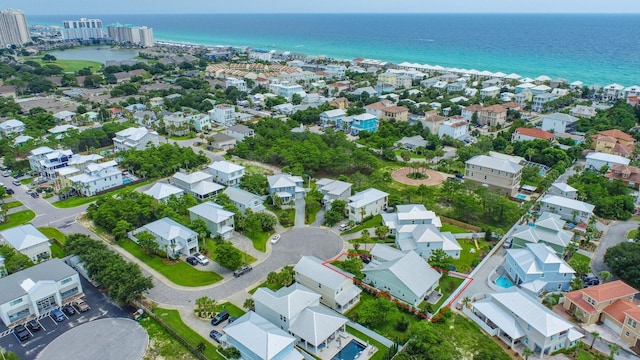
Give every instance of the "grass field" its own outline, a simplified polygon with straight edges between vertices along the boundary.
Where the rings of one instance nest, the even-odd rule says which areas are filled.
[[[14,213],[7,215],[7,222],[0,224],[0,230],[4,230],[10,228],[20,225],[23,225],[28,223],[35,218],[35,213],[30,210],[25,210]]]
[[[58,208],[71,208],[91,203],[97,200],[102,197],[113,196],[118,194],[122,194],[126,192],[131,191],[139,187],[147,185],[154,181],[150,179],[139,183],[106,193],[101,195],[89,197],[74,197],[64,200],[53,202],[52,205]]]
[[[181,337],[194,347],[198,347],[198,344],[203,343],[206,345],[203,353],[208,359],[215,360],[225,360],[217,351],[217,347],[192,329],[183,322],[178,311],[159,308],[152,310],[160,319]]]
[[[441,232],[450,232],[453,234],[459,234],[467,233],[471,232],[467,230],[457,226],[445,223],[442,224]]]
[[[19,201],[13,201],[5,203],[7,209],[15,208],[23,205],[23,203]]]
[[[216,261],[215,251],[217,243],[213,240],[213,239],[209,238],[205,241],[206,246],[209,251],[210,258]],[[240,249],[238,249],[241,253],[243,257],[243,263],[245,264],[249,264],[254,263],[257,259],[250,255]],[[233,246],[237,248],[235,245]]]
[[[434,311],[443,305],[444,301],[446,301],[451,294],[461,285],[464,280],[463,279],[451,276],[443,276],[439,281],[439,286],[438,291],[443,295],[438,302],[434,305]]]
[[[261,252],[266,252],[266,244],[270,236],[273,232],[265,233],[267,232],[258,231],[256,232],[244,232],[243,235],[249,238],[252,242],[255,249]]]
[[[636,235],[637,237],[638,230],[636,229],[632,230],[627,234],[627,239],[635,239]]]
[[[381,226],[382,222],[382,218],[381,215],[377,215],[372,218],[362,223],[343,233],[344,234],[348,234],[355,233],[362,230],[376,227]]]
[[[218,304],[214,307],[216,312],[220,312],[225,310],[229,313],[231,317],[235,317],[238,318],[244,315],[247,312],[233,304],[228,302],[223,302],[225,303]]]
[[[165,260],[156,255],[147,255],[137,244],[130,240],[124,240],[117,243],[124,249],[148,265],[174,283],[178,285],[192,287],[208,285],[215,283],[223,279],[221,276],[211,271],[202,271],[198,270],[193,266],[185,262],[180,260],[176,262],[165,263]]]
[[[84,68],[88,67],[92,69],[92,71],[99,71],[102,67],[102,63],[93,61],[83,60],[67,60],[59,59],[53,62],[45,62],[42,60],[42,56],[33,56],[29,57],[22,57],[21,60],[23,61],[27,61],[29,60],[34,61],[42,65],[52,64],[58,66],[62,68],[64,72],[76,72]]]
[[[575,260],[581,262],[585,262],[588,264],[590,263],[591,259],[588,257],[582,254],[578,253],[574,253],[571,259],[577,259]]]
[[[49,227],[42,227],[37,229],[47,237],[47,238],[51,239],[55,238],[59,242],[51,241],[51,256],[55,258],[63,258],[65,255],[63,250],[63,246],[66,242],[66,235],[59,231],[58,229]]]
[[[154,319],[148,316],[144,316],[139,322],[142,327],[146,330],[149,336],[149,345],[145,355],[145,359],[173,359],[182,360],[193,359],[193,356],[186,347],[175,339]]]
[[[458,242],[462,248],[459,259],[453,259],[453,265],[457,266],[457,271],[464,273],[470,272],[474,268],[473,263],[475,259],[479,259],[483,246],[487,245],[487,242],[484,240],[478,240],[478,249],[472,240],[460,239]],[[471,253],[471,249],[475,249],[475,252]]]
[[[28,178],[27,178],[20,180],[20,182],[21,184],[26,185],[31,184],[34,180],[34,178],[30,177]]]

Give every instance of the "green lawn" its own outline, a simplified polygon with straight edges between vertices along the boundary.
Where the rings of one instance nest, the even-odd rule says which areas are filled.
[[[101,195],[89,197],[74,197],[64,200],[53,202],[52,205],[58,208],[71,208],[91,203],[97,200],[102,197],[111,196],[122,194],[126,192],[132,191],[137,188],[143,186],[148,185],[154,181],[150,179],[139,183],[106,193]]]
[[[209,251],[210,257],[211,259],[216,260],[215,251],[217,244],[214,239],[208,238],[205,242],[206,247]],[[238,249],[241,253],[243,256],[243,263],[248,264],[254,263],[257,259],[245,252],[240,249]],[[233,246],[237,248],[235,245]]]
[[[450,232],[453,234],[458,234],[469,233],[470,231],[457,226],[445,223],[442,224],[441,232]]]
[[[27,178],[20,180],[20,182],[21,184],[26,185],[31,184],[34,180],[34,178],[30,177],[28,178]]]
[[[154,319],[149,316],[144,316],[139,322],[142,327],[146,330],[149,336],[149,345],[145,354],[145,359],[157,359],[161,358],[166,359],[192,359],[193,356],[188,349],[177,340]]]
[[[588,264],[590,263],[591,259],[588,257],[582,254],[578,253],[574,253],[571,259],[577,259],[575,260],[581,262],[585,262]]]
[[[383,360],[384,356],[388,349],[381,343],[353,328],[349,326],[346,326],[346,331],[352,335],[374,346],[378,349],[374,355],[369,359],[374,360]]]
[[[452,312],[449,320],[432,324],[433,331],[441,333],[445,335],[444,337],[451,339],[457,349],[463,354],[469,353],[474,354],[484,349],[489,350],[495,355],[494,360],[510,359],[510,358],[498,344],[490,338],[488,338],[482,330],[475,323],[463,316]]]
[[[66,240],[66,235],[59,231],[58,229],[49,227],[42,227],[37,229],[50,239],[55,238],[59,242],[51,241],[51,251],[52,257],[57,258],[64,258],[65,256],[63,249],[63,245],[65,244]]]
[[[305,224],[313,224],[316,220],[317,213],[321,210],[322,206],[317,203],[315,203],[310,206],[306,207],[305,212],[305,216],[306,216],[305,220]]]
[[[8,209],[15,208],[23,205],[23,203],[19,201],[11,201],[6,203],[5,204],[7,208]]]
[[[230,316],[238,318],[242,316],[247,312],[244,310],[229,302],[223,302],[225,303],[217,304],[215,307],[215,311],[218,312],[225,310],[230,314]]]
[[[222,280],[222,276],[210,271],[200,271],[195,267],[181,260],[176,262],[165,263],[165,260],[155,255],[149,255],[142,251],[137,244],[130,240],[123,240],[117,243],[130,253],[160,273],[174,283],[178,285],[191,287],[209,285]]]
[[[438,302],[434,305],[434,311],[438,309],[448,298],[462,283],[464,281],[463,279],[451,276],[444,276],[439,280],[439,284],[438,291],[443,295]]]
[[[170,136],[169,139],[172,140],[179,141],[183,140],[187,140],[194,139],[195,137],[195,135],[187,135],[183,136]]]
[[[7,215],[7,222],[0,224],[0,230],[4,230],[10,228],[20,225],[24,225],[25,224],[30,223],[31,220],[35,218],[35,213],[31,210],[25,210],[14,213]]]
[[[217,360],[225,360],[216,350],[218,349],[209,341],[193,330],[183,322],[178,311],[159,308],[157,308],[152,311],[167,325],[181,337],[194,347],[197,347],[199,343],[203,343],[206,345],[205,350],[203,353],[208,359]]]
[[[362,230],[370,228],[381,226],[382,222],[382,218],[381,215],[377,215],[372,218],[362,223],[343,233],[344,234],[348,234],[355,233]]]
[[[424,158],[424,155],[420,155],[415,153],[415,152],[408,150],[397,149],[393,151],[397,156],[401,156],[401,154],[404,150],[405,151],[409,152],[411,158],[422,159]]]
[[[266,252],[266,244],[270,236],[273,232],[269,232],[267,233],[260,231],[256,231],[258,232],[243,232],[243,235],[249,238],[252,242],[255,249],[261,252]]]
[[[409,329],[415,323],[419,321],[424,321],[424,318],[416,316],[417,315],[398,310],[397,304],[393,303],[394,312],[388,315],[386,321],[377,327],[369,327],[370,329],[387,338],[402,343],[406,342],[410,336],[410,330],[400,331],[396,330],[396,325],[401,318],[404,318],[409,324]],[[353,316],[357,316],[358,310],[362,306],[364,302],[376,301],[373,295],[362,291],[360,301],[357,305],[347,312],[346,316],[351,319]],[[386,299],[383,301],[391,301]]]
[[[473,265],[474,260],[478,261],[479,257],[482,252],[482,247],[488,244],[485,240],[477,240],[478,248],[477,248],[472,240],[466,239],[460,239],[458,241],[462,248],[459,259],[453,259],[453,263],[457,268],[457,272],[467,273],[471,272],[474,266]],[[475,249],[474,253],[470,252],[471,248]]]
[[[638,231],[637,229],[633,229],[635,230],[631,230],[627,235],[627,239],[635,239],[637,235]]]
[[[32,60],[43,65],[50,64],[58,66],[62,68],[64,72],[76,72],[84,68],[89,67],[93,70],[96,71],[100,70],[102,66],[102,63],[93,61],[83,60],[67,60],[59,59],[53,62],[46,62],[42,61],[42,56],[32,56],[30,57],[21,57],[22,61]]]

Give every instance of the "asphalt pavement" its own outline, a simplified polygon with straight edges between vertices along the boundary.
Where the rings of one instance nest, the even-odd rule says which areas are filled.
[[[604,262],[604,256],[607,249],[627,241],[627,233],[632,230],[637,229],[639,225],[637,222],[629,221],[620,221],[610,224],[609,226],[605,231],[601,238],[600,243],[595,252],[592,258],[591,263],[592,270],[595,275],[603,271],[610,271],[609,267]]]

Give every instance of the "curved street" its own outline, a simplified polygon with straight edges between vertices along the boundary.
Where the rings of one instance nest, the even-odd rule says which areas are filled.
[[[617,221],[610,224],[601,238],[600,244],[597,248],[591,261],[592,270],[594,274],[598,274],[602,271],[610,271],[609,267],[604,262],[604,256],[607,249],[627,241],[627,233],[630,231],[638,228],[639,224],[633,221]]]

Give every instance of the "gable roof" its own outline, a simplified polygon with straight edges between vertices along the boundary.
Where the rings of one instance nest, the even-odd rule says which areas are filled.
[[[555,195],[545,195],[540,201],[547,204],[559,206],[570,209],[572,209],[588,213],[593,213],[595,206],[578,200],[570,199]]]
[[[560,183],[553,183],[551,186],[563,192],[575,192],[578,190],[574,188],[566,183],[562,183],[564,182]]]
[[[342,270],[336,268],[329,264],[324,264],[323,261],[313,256],[303,256],[294,267],[294,271],[319,283],[328,288],[336,290],[343,285],[346,279],[353,276],[353,275]]]
[[[316,185],[320,187],[319,190],[323,193],[334,195],[339,195],[352,187],[352,184],[343,181],[330,179],[321,179],[316,181]]]
[[[151,132],[147,129],[143,127],[131,127],[126,129],[125,129],[116,133],[116,136],[118,136],[126,138],[131,141],[138,141]],[[158,133],[152,132],[156,135]]]
[[[30,280],[29,283],[37,283],[41,281],[52,281],[57,282],[74,275],[78,273],[75,270],[66,264],[61,259],[53,258],[10,275],[0,278],[0,287],[3,291],[0,291],[0,304],[3,304],[22,296],[27,295],[30,289],[26,289],[21,286],[24,282]]]
[[[637,305],[625,300],[617,300],[610,305],[606,307],[603,311],[605,313],[616,319],[618,322],[623,323],[625,318],[625,312],[634,310],[635,309],[639,309]]]
[[[223,192],[233,201],[237,203],[243,204],[247,204],[254,199],[259,197],[258,195],[254,194],[242,189],[233,187],[227,187]]]
[[[389,196],[389,194],[385,192],[378,190],[374,188],[369,188],[365,190],[360,192],[359,192],[352,196],[348,198],[349,206],[356,208],[359,208],[371,203],[379,200]]]
[[[247,126],[238,124],[239,125],[234,125],[228,128],[227,130],[230,131],[247,134],[251,133],[253,130]]]
[[[520,171],[523,167],[518,164],[505,159],[498,158],[484,155],[478,155],[466,161],[467,164],[484,167],[500,171],[504,171],[508,173],[516,173]]]
[[[180,195],[184,193],[183,190],[173,185],[161,182],[157,182],[159,183],[154,184],[151,188],[143,192],[145,194],[153,197],[158,200],[161,200],[169,197],[172,195]]]
[[[238,171],[244,170],[245,168],[244,167],[230,162],[225,160],[226,161],[217,161],[210,165],[208,165],[209,170],[213,170],[228,174]]]
[[[226,335],[234,339],[262,359],[268,360],[273,359],[277,356],[284,350],[295,342],[295,338],[273,324],[261,316],[254,312],[250,311],[224,328]]]
[[[265,287],[261,287],[254,293],[253,298],[255,302],[259,302],[276,312],[290,319],[294,318],[303,311],[306,307],[318,305],[321,296],[298,283],[295,283],[288,287],[282,288],[275,292]]]
[[[172,177],[173,179],[180,180],[188,184],[194,184],[203,181],[210,181],[214,177],[210,174],[200,171],[195,171],[197,172],[190,173],[176,172]]]
[[[607,162],[611,163],[615,163],[627,165],[630,163],[630,159],[625,158],[621,156],[599,152],[592,152],[586,155],[586,160],[595,160]]]
[[[555,135],[546,131],[540,129],[534,128],[525,128],[521,127],[516,129],[516,132],[522,135],[523,135],[536,138],[545,140],[549,140],[553,139]]]
[[[289,174],[279,174],[275,175],[269,176],[267,178],[270,188],[273,189],[289,187],[296,187],[296,183],[302,183],[303,181],[302,177],[298,176],[293,176]]]
[[[202,218],[206,219],[214,223],[218,224],[227,220],[233,217],[235,213],[228,211],[224,210],[222,206],[213,202],[207,201],[192,207],[188,209],[190,213],[197,215]]]
[[[197,237],[197,233],[190,229],[186,227],[167,217],[166,217],[148,224],[147,224],[142,227],[143,230],[147,230],[157,235],[166,240],[169,240],[178,238],[187,239]]]
[[[0,236],[17,251],[21,251],[28,248],[44,243],[48,243],[49,239],[32,225],[30,224],[14,227],[0,232]]]
[[[543,121],[547,119],[550,120],[558,121],[566,123],[573,123],[578,121],[578,118],[575,117],[567,114],[561,113],[556,113],[558,112],[551,114],[543,116]]]

